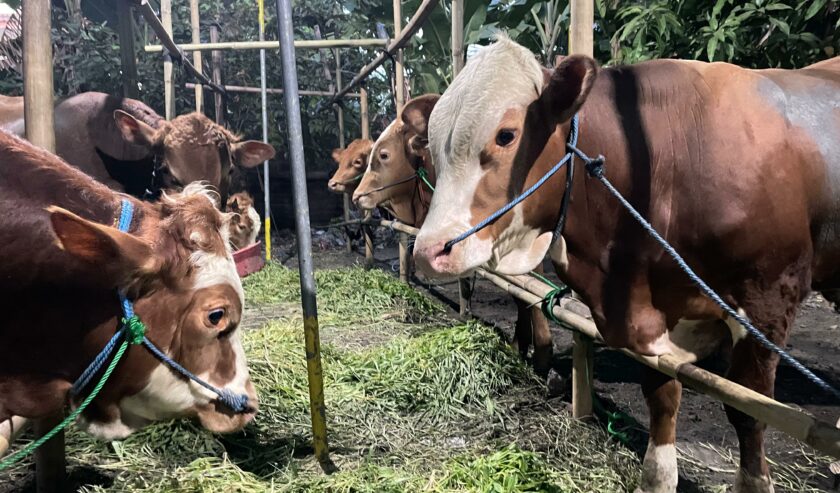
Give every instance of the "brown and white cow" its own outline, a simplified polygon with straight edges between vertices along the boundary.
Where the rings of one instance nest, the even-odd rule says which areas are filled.
[[[411,226],[422,227],[427,213],[433,192],[417,175],[419,169],[424,169],[433,188],[435,183],[435,172],[430,159],[424,123],[440,97],[436,94],[427,94],[413,99],[407,103],[400,117],[389,125],[373,145],[367,169],[353,196],[354,203],[360,208],[370,210],[380,206],[386,208],[401,222]],[[512,344],[525,358],[533,342],[533,362],[538,373],[544,374],[549,370],[553,348],[553,344],[548,323],[539,307],[531,306],[515,297],[518,313]],[[542,265],[534,269],[542,273]]]
[[[219,404],[214,394],[173,372],[142,346],[131,346],[104,388],[80,417],[81,426],[91,433],[105,439],[121,438],[154,421],[179,417],[197,417],[205,428],[218,432],[236,431],[255,416],[257,397],[249,375],[238,329],[244,305],[243,291],[228,244],[227,216],[216,209],[209,190],[198,184],[188,185],[180,194],[164,195],[158,203],[142,202],[109,189],[53,155],[0,130],[0,288],[0,423],[13,415],[35,418],[56,413],[71,401],[67,391],[119,327],[122,314],[116,291],[124,289],[147,328],[146,335],[159,348],[193,373],[216,386],[249,395],[252,411],[235,415]],[[134,202],[135,214],[128,233],[114,228],[125,197]]]
[[[337,170],[328,182],[328,188],[335,193],[348,193],[352,194],[358,185],[366,169],[373,142],[368,139],[355,139],[345,148],[337,148],[332,151],[332,157],[337,166]]]
[[[482,232],[446,251],[443,244],[492,213],[534,182],[563,157],[572,115],[580,115],[580,148],[589,155],[606,157],[606,177],[728,302],[742,311],[778,345],[784,348],[798,305],[810,290],[840,287],[840,119],[840,58],[796,70],[749,70],[723,63],[665,60],[599,70],[591,58],[569,55],[552,70],[541,69],[531,52],[503,37],[471,59],[435,107],[428,121],[430,152],[438,174],[437,187],[428,216],[414,246],[417,265],[431,275],[459,276],[482,264],[507,273],[521,273],[533,267],[549,252],[561,279],[582,296],[607,344],[651,355],[676,352],[694,360],[711,354],[720,343],[732,345],[728,378],[771,397],[778,360],[705,298],[599,182],[589,178],[578,161],[564,237],[551,244],[565,186],[564,172]],[[651,413],[651,435],[639,491],[674,492],[678,479],[674,428],[681,395],[681,383],[648,369],[643,390]],[[773,489],[764,452],[764,424],[729,407],[726,411],[740,441],[740,463],[734,491],[767,492]]]
[[[254,201],[251,195],[246,192],[237,192],[229,197],[226,206],[225,210],[232,215],[229,221],[230,231],[230,244],[234,250],[239,250],[256,243],[256,239],[259,233],[261,224],[260,217],[253,205]]]
[[[147,189],[156,194],[162,190],[180,189],[193,182],[205,182],[219,191],[222,206],[227,200],[232,172],[235,166],[246,168],[253,167],[274,156],[275,152],[272,146],[258,141],[242,141],[223,127],[213,122],[201,113],[181,115],[168,122],[141,101],[94,92],[87,92],[68,98],[55,106],[56,154],[110,188],[142,198]],[[14,112],[0,112],[0,126],[22,137],[25,133],[22,104],[19,104],[20,114],[13,118]],[[10,100],[23,98],[4,98]]]

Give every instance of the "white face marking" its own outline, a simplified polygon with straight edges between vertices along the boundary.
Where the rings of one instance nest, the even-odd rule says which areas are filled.
[[[196,251],[191,254],[190,260],[196,270],[194,281],[193,289],[197,290],[221,284],[226,284],[230,286],[235,290],[239,297],[240,303],[244,308],[244,292],[232,257],[230,253],[225,257],[215,254],[203,251]]]
[[[668,444],[656,445],[650,439],[646,452],[643,463],[642,477],[639,486],[635,491],[637,493],[672,493],[676,491],[678,480],[678,473],[676,448],[674,444]]]
[[[249,234],[248,241],[247,245],[253,245],[256,241],[256,240],[261,228],[261,224],[260,217],[258,213],[255,208],[249,206],[247,210],[247,215],[251,222],[252,228]]]
[[[524,108],[538,97],[543,85],[543,73],[533,54],[504,37],[494,44],[482,49],[471,59],[438,101],[431,114],[429,124],[429,151],[437,173],[436,189],[425,222],[417,238],[416,251],[451,239],[483,219],[472,217],[471,208],[476,189],[487,171],[480,165],[480,155],[507,110]],[[534,260],[504,259],[509,252],[518,255],[531,252],[536,233],[513,232],[491,246],[491,240],[480,240],[472,236],[454,249],[451,255],[452,270],[466,272],[489,261],[514,272]],[[531,255],[543,257],[547,244],[540,255]]]

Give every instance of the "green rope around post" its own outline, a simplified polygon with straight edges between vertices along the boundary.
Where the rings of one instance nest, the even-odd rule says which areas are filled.
[[[421,167],[417,169],[417,175],[424,184],[433,192],[435,191],[435,187],[432,185],[428,179],[428,171],[424,168]]]
[[[552,289],[544,296],[541,308],[544,315],[550,320],[558,324],[562,324],[562,322],[554,315],[553,310],[562,298],[571,292],[571,289],[567,286],[559,286],[544,276],[536,272],[532,271],[529,274],[547,285]]]
[[[122,319],[123,326],[122,330],[125,337],[109,365],[92,391],[76,409],[72,412],[59,424],[43,436],[17,452],[0,461],[0,470],[5,470],[37,449],[67,427],[71,423],[83,412],[103,388],[130,344],[135,345],[142,343],[145,335],[145,326],[135,314],[128,319]]]

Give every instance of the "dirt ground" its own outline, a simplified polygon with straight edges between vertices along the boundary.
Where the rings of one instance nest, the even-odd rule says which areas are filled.
[[[734,430],[728,422],[722,404],[706,396],[686,388],[683,393],[681,409],[678,420],[677,443],[680,459],[680,492],[727,491],[732,482],[737,465],[738,445]],[[840,317],[820,295],[814,294],[803,303],[787,348],[793,356],[835,387],[840,385]],[[607,408],[615,408],[632,416],[639,424],[631,433],[631,447],[642,457],[646,446],[648,415],[640,387],[641,365],[615,351],[597,349],[595,364],[595,389]],[[772,471],[786,470],[795,481],[782,483],[774,476],[776,491],[801,491],[806,488],[812,490],[833,491],[834,478],[826,466],[831,461],[797,441],[773,429],[767,429],[766,444]],[[790,367],[782,363],[777,371],[776,400],[802,408],[828,423],[835,423],[840,417],[840,405]],[[472,306],[474,316],[496,327],[508,337],[512,337],[516,309],[511,297],[487,281],[478,278],[475,285]],[[318,269],[363,263],[363,254],[346,252],[346,248],[325,240],[333,236],[325,235],[323,240],[314,242],[314,264]],[[561,380],[560,386],[568,401],[570,385],[567,381],[571,366],[571,333],[553,324],[554,353],[553,367]],[[397,274],[398,258],[395,242],[388,232],[377,233],[376,266]],[[413,284],[449,305],[457,314],[457,283],[431,284],[415,277]],[[297,262],[289,235],[280,238],[275,251],[288,252],[280,257],[285,265],[295,267]],[[699,365],[720,374],[725,370],[720,361],[707,361]]]

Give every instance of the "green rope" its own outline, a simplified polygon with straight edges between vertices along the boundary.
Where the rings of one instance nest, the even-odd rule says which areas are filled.
[[[563,324],[554,314],[553,311],[554,308],[564,296],[571,292],[571,289],[567,286],[559,286],[544,276],[531,270],[530,275],[536,278],[551,287],[551,290],[544,296],[541,308],[544,315],[550,320],[558,324]]]
[[[83,412],[102,389],[130,344],[141,344],[145,335],[145,327],[136,314],[128,319],[123,319],[123,328],[126,332],[126,337],[118,349],[111,362],[92,391],[84,401],[59,424],[40,438],[29,444],[21,450],[0,461],[0,470],[6,469],[34,451],[67,427],[71,423]]]
[[[428,179],[428,173],[425,169],[421,167],[417,169],[417,175],[426,186],[433,192],[435,191],[435,187],[432,185]]]

